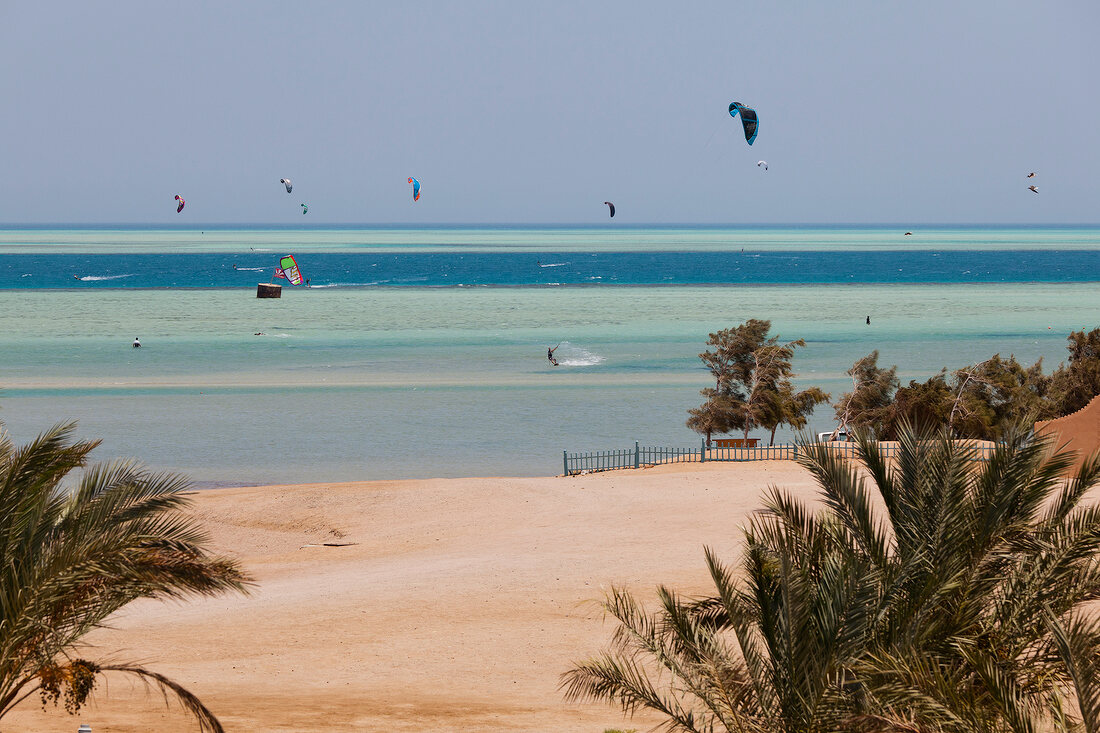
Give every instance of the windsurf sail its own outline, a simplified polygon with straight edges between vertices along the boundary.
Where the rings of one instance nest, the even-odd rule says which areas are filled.
[[[283,276],[293,285],[301,285],[303,281],[298,265],[295,259],[292,255],[286,255],[280,259],[280,268],[283,272]]]

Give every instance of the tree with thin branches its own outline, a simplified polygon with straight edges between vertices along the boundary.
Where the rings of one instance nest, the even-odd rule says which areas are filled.
[[[81,640],[124,606],[139,598],[176,599],[246,591],[250,581],[236,561],[210,554],[205,535],[185,510],[190,503],[187,480],[176,475],[150,472],[127,461],[88,465],[88,456],[99,441],[74,441],[74,422],[49,429],[27,445],[18,448],[0,428],[0,720],[31,695],[39,694],[43,702],[61,702],[73,714],[84,705],[100,677],[111,672],[138,676],[174,696],[197,720],[201,730],[216,733],[223,731],[215,715],[193,694],[169,678],[138,665],[83,659]]]
[[[843,429],[850,433],[861,430],[883,438],[893,421],[893,404],[894,394],[899,385],[896,365],[888,368],[878,366],[878,351],[876,350],[856,361],[846,373],[852,378],[853,390],[842,395],[835,407],[838,429]]]
[[[709,443],[711,434],[741,430],[746,438],[756,427],[765,427],[774,433],[777,426],[789,422],[805,424],[805,415],[817,404],[828,399],[828,395],[816,388],[795,394],[791,381],[794,374],[791,362],[796,348],[806,346],[802,339],[781,343],[776,335],[769,338],[770,321],[751,319],[738,326],[710,334],[707,344],[715,348],[699,355],[715,379],[715,387],[700,391],[707,400],[703,405],[689,411],[688,427],[705,435]]]

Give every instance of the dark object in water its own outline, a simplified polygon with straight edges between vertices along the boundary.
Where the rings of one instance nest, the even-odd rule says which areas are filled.
[[[281,294],[282,286],[279,284],[259,283],[257,289],[257,298],[281,298]]]

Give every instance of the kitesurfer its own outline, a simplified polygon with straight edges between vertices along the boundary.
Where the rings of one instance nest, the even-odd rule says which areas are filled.
[[[135,337],[135,338],[132,345],[133,348],[140,348],[141,344],[139,338]]]
[[[559,345],[552,348],[548,348],[547,357],[549,361],[552,365],[557,366],[558,364],[554,356],[554,351],[560,346],[560,342]]]
[[[869,325],[870,325],[870,318],[869,314],[866,318],[866,324]]]

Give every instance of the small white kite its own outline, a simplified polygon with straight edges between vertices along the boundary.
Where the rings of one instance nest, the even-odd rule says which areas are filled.
[[[761,160],[757,162],[757,166],[759,167],[763,167],[765,171],[768,169],[768,165],[766,161],[762,160]]]

